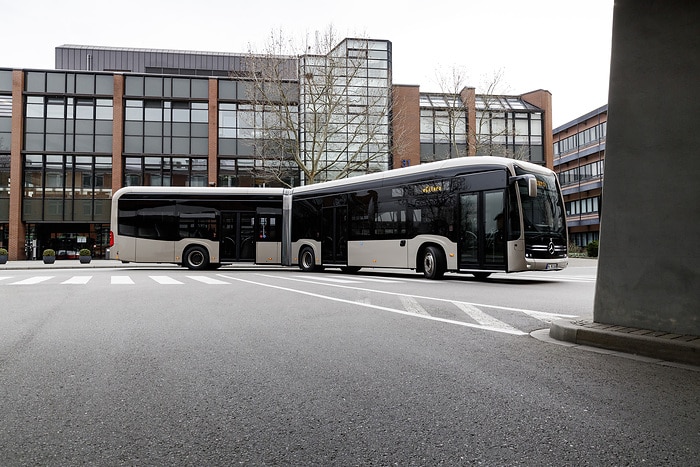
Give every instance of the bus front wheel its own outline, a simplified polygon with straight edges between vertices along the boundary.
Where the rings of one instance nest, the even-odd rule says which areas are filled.
[[[443,276],[446,269],[446,260],[444,254],[438,247],[432,246],[428,246],[425,250],[423,256],[423,272],[425,277],[429,279],[441,279]]]
[[[301,251],[299,257],[299,267],[302,271],[307,272],[314,271],[315,267],[315,255],[312,248],[308,247],[304,247]]]
[[[193,270],[202,270],[207,268],[209,264],[209,260],[208,255],[206,249],[200,246],[194,246],[187,249],[184,255],[183,259],[183,263],[188,269]]]

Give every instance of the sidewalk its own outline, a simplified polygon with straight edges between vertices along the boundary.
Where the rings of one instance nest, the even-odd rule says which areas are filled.
[[[174,263],[140,263],[134,262],[126,263],[116,260],[92,259],[90,263],[83,264],[77,259],[70,259],[68,260],[57,260],[52,264],[46,264],[41,260],[26,260],[8,261],[6,264],[0,265],[0,271],[7,270],[22,270],[41,269],[45,270],[58,269],[82,269],[105,268],[121,269],[128,268],[142,268],[151,269],[168,268],[182,269],[184,268]],[[275,265],[255,265],[251,262],[228,264],[220,268],[223,270],[240,268],[247,269],[253,268],[262,269],[273,269],[285,268],[285,266]]]
[[[666,362],[673,362],[698,366],[700,372],[700,336],[684,335],[598,323],[588,320],[559,320],[552,323],[547,336],[543,336],[544,332],[534,336],[542,340],[560,341],[566,345],[577,346],[589,346],[598,349],[605,349],[609,353],[621,353],[643,357],[659,363]]]
[[[6,264],[0,265],[0,271],[5,270],[51,269],[79,269],[102,268],[118,268],[142,266],[155,267],[174,267],[177,265],[169,263],[159,264],[126,263],[116,260],[93,259],[90,263],[83,264],[77,259],[71,259],[69,260],[57,260],[52,264],[46,264],[41,260],[26,260],[8,261]]]

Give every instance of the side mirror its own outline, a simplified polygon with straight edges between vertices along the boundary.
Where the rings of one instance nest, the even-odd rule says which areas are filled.
[[[537,196],[537,181],[535,176],[533,175],[528,174],[527,176],[526,174],[526,178],[528,189],[528,196],[532,198],[538,197]]]
[[[510,183],[517,183],[522,180],[527,184],[528,196],[533,198],[537,196],[537,180],[535,176],[531,174],[524,174],[526,175],[515,176],[510,178]]]

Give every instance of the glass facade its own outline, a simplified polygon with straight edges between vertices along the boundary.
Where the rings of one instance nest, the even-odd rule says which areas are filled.
[[[479,156],[497,156],[524,160],[544,165],[545,161],[543,146],[544,123],[542,110],[527,103],[517,96],[496,96],[478,95],[475,102],[476,118],[470,128],[467,105],[457,94],[444,94],[422,93],[420,97],[420,152],[421,162],[427,162],[465,156],[471,154]],[[474,148],[468,147],[470,137]]]
[[[507,157],[541,164],[545,163],[543,144],[544,125],[542,110],[525,102],[516,96],[490,96],[482,95],[476,97],[476,155],[489,155]]]
[[[140,76],[126,76],[124,100],[124,151],[125,158],[124,185],[189,186],[207,186],[209,130],[209,113],[208,79],[180,77]]]
[[[124,178],[124,186],[207,186],[207,158],[188,157],[152,156],[130,157],[125,157]]]
[[[464,156],[468,155],[468,115],[467,108],[457,95],[445,94],[422,94],[420,98],[420,152],[421,162],[428,162]]]
[[[391,55],[390,43],[386,41],[347,39],[326,56],[304,56],[300,58],[300,125],[302,153],[306,167],[320,167],[321,171],[313,172],[315,182],[386,170],[390,167]]]
[[[12,113],[12,72],[9,70],[0,70],[0,246],[6,247],[7,234],[8,230],[7,222],[9,221],[10,189],[10,161],[11,139]]]
[[[24,183],[22,219],[26,221],[109,221],[109,200],[111,195],[112,159],[113,89],[113,76],[106,75],[31,71],[26,73],[25,87],[24,152]]]
[[[46,154],[27,154],[25,158],[24,170],[23,213],[22,218],[26,221],[92,221],[109,222],[112,175],[111,157]]]

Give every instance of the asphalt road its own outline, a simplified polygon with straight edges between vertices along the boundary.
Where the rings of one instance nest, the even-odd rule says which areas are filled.
[[[562,315],[590,317],[596,268],[583,263],[558,273],[497,276],[483,283],[464,276],[449,276],[442,282],[427,281],[414,274],[384,271],[349,276],[335,273],[303,274],[294,269],[230,268],[200,273],[174,268],[0,271],[0,457],[2,465],[678,465],[697,465],[700,457],[700,372],[544,343],[528,335]]]

